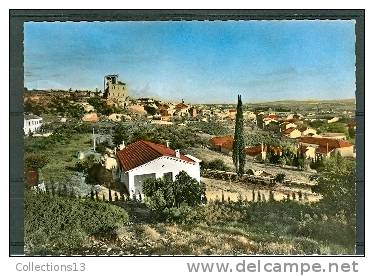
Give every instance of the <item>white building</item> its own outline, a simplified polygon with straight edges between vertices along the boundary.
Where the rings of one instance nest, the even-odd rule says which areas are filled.
[[[117,158],[119,162],[119,167],[118,174],[120,181],[124,184],[128,191],[131,198],[144,199],[144,195],[142,189],[143,182],[147,179],[151,178],[155,179],[165,177],[174,181],[176,176],[182,171],[184,171],[193,178],[200,182],[200,164],[201,160],[189,155],[184,155],[179,152],[179,150],[174,150],[164,145],[152,143],[152,142],[140,140],[127,146],[121,150],[117,152]]]
[[[27,135],[31,133],[34,133],[42,126],[43,122],[42,123],[43,119],[41,117],[31,114],[27,115],[24,115],[24,134]]]

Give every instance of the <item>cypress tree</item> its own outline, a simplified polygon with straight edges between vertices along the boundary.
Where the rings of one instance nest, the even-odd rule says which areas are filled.
[[[51,186],[52,197],[53,196],[55,196],[56,192],[54,183],[52,181]]]
[[[274,198],[274,194],[272,190],[270,190],[269,193],[269,201],[274,201],[275,199]]]
[[[245,160],[246,156],[245,151],[245,145],[243,131],[244,126],[243,115],[243,110],[241,98],[241,95],[238,95],[238,100],[236,117],[235,128],[234,138],[233,145],[233,157],[232,155],[234,165],[237,173],[239,177],[243,175],[244,174]]]
[[[96,201],[100,201],[99,200],[98,192],[96,190],[95,193]]]
[[[112,202],[112,198],[111,189],[109,186],[109,202]]]
[[[116,191],[115,194],[115,201],[118,201],[119,197],[118,199],[118,195]]]
[[[91,189],[90,196],[91,199],[94,200],[94,194],[93,189]]]
[[[64,182],[63,187],[63,196],[68,196],[68,191],[67,186]]]
[[[257,198],[258,202],[261,202],[261,195],[259,189],[257,193]]]

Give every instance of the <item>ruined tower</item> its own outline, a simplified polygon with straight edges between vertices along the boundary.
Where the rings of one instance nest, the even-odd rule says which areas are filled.
[[[107,102],[107,104],[112,106],[119,107],[124,107],[126,99],[128,96],[127,86],[126,83],[124,83],[118,80],[119,76],[118,74],[115,74],[111,75],[106,75],[104,78],[104,98],[106,98]]]

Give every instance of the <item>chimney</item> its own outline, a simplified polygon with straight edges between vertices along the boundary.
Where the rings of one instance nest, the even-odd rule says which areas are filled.
[[[125,148],[126,147],[124,142],[123,140],[121,145],[119,145],[119,150],[121,150]]]
[[[175,151],[176,158],[180,158],[180,151],[181,150],[177,149]]]
[[[170,141],[167,140],[166,143],[166,147],[169,148],[170,146]]]

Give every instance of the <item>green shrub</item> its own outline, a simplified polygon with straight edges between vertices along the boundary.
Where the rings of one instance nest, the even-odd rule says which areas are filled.
[[[330,218],[326,220],[315,220],[301,221],[295,226],[290,229],[290,232],[299,236],[307,237],[316,240],[328,243],[335,243],[349,247],[354,247],[355,241],[355,226],[348,224],[339,221],[334,218]]]
[[[182,171],[177,175],[174,182],[166,178],[151,179],[147,179],[143,184],[143,191],[146,197],[144,202],[153,210],[157,210],[161,211],[166,208],[179,207],[183,204],[191,206],[195,206],[202,203],[202,198],[205,197],[205,185],[199,182],[195,179],[189,176],[186,172]]]
[[[209,169],[223,171],[228,171],[229,169],[228,167],[223,160],[219,159],[214,159],[214,160],[206,162],[201,162],[201,168],[204,169]]]
[[[293,240],[294,245],[295,244],[297,251],[300,251],[307,255],[316,254],[320,254],[321,252],[321,245],[316,241],[312,239],[303,237],[298,237],[294,239]]]
[[[25,240],[26,246],[32,254],[64,254],[78,250],[83,247],[88,238],[93,235],[104,234],[113,230],[128,222],[128,214],[121,208],[110,204],[93,201],[89,199],[85,200],[75,199],[65,197],[53,196],[46,194],[31,192],[25,192]]]
[[[166,208],[162,213],[164,220],[168,222],[188,224],[195,223],[202,223],[210,225],[212,224],[219,223],[236,222],[244,220],[246,216],[246,210],[239,207],[233,204],[210,204],[206,205],[201,205],[193,207],[188,206],[184,205],[179,208]]]
[[[286,175],[283,173],[278,173],[275,178],[275,181],[281,183],[283,183],[285,179]]]

